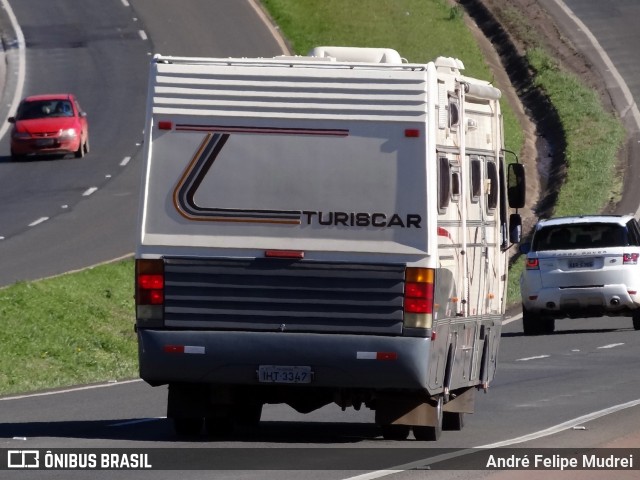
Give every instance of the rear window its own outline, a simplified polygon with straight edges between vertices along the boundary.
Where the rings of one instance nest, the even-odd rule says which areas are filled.
[[[605,247],[621,247],[636,243],[630,241],[630,236],[626,227],[618,224],[605,223],[595,224],[569,224],[544,227],[537,231],[533,239],[532,251],[557,250],[564,250]]]

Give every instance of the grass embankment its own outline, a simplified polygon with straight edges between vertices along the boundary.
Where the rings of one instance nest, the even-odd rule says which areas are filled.
[[[0,316],[2,323],[0,334],[0,394],[30,391],[54,387],[133,377],[137,375],[137,348],[133,325],[133,260],[128,260],[36,282],[20,282],[0,291]]]
[[[133,263],[129,260],[51,279],[16,284],[0,291],[0,316],[3,328],[0,334],[0,395],[68,385],[134,377],[137,373],[136,345],[133,330]],[[297,53],[304,53],[315,45],[339,45],[393,47],[411,62],[426,62],[440,55],[460,58],[465,63],[465,75],[492,80],[491,75],[474,40],[462,22],[462,11],[444,0],[325,0],[321,2],[306,0],[263,0],[266,6]],[[527,55],[536,72],[535,83],[549,94],[561,117],[567,138],[567,180],[558,200],[557,214],[588,213],[600,210],[615,192],[619,182],[614,177],[615,156],[623,134],[619,123],[603,111],[595,94],[583,87],[577,79],[562,72],[542,50],[532,49]],[[519,152],[523,134],[508,107],[504,105],[507,148]],[[517,265],[511,276],[510,300],[517,301]]]

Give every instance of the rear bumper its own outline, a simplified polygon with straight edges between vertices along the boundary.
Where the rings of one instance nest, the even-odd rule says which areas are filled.
[[[40,145],[37,143],[37,139],[33,139],[17,141],[12,141],[11,146],[11,150],[14,155],[29,155],[31,154],[38,155],[61,154],[72,153],[76,151],[80,148],[81,141],[80,136],[72,139],[51,138],[52,143],[49,145]]]
[[[294,385],[301,388],[305,387],[358,388],[379,390],[406,389],[426,389],[428,361],[431,343],[430,338],[416,338],[355,335],[315,334],[301,333],[163,330],[138,329],[140,376],[153,386],[174,382],[183,382],[237,385],[274,385],[258,383],[257,369],[260,365],[311,366],[313,378],[312,383]]]
[[[522,301],[524,308],[533,313],[543,313],[559,317],[568,316],[581,316],[624,315],[640,307],[640,298],[636,295],[629,295],[627,286],[622,284],[593,287],[571,288],[551,288],[543,289],[523,295]],[[533,295],[538,295],[535,300],[529,299]]]

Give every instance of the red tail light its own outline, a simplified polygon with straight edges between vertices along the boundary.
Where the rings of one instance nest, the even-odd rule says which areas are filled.
[[[627,253],[623,254],[623,264],[625,264],[634,265],[638,263],[638,259],[640,255],[638,253],[634,253],[628,254],[630,253]]]
[[[405,275],[404,310],[405,326],[412,328],[431,328],[434,302],[434,270],[425,268],[407,268]]]
[[[162,259],[154,260],[139,259],[136,263],[136,301],[137,305],[162,305],[164,302],[164,265]]]
[[[526,269],[529,270],[538,270],[539,268],[539,260],[536,258],[527,258],[526,261]]]

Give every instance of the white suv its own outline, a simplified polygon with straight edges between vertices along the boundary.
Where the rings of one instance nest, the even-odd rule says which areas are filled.
[[[521,244],[520,252],[526,255],[526,269],[520,278],[524,331],[525,335],[552,333],[555,327],[555,319],[569,317],[632,316],[634,329],[640,330],[640,226],[632,215],[589,215],[540,220],[535,227],[531,242]]]

